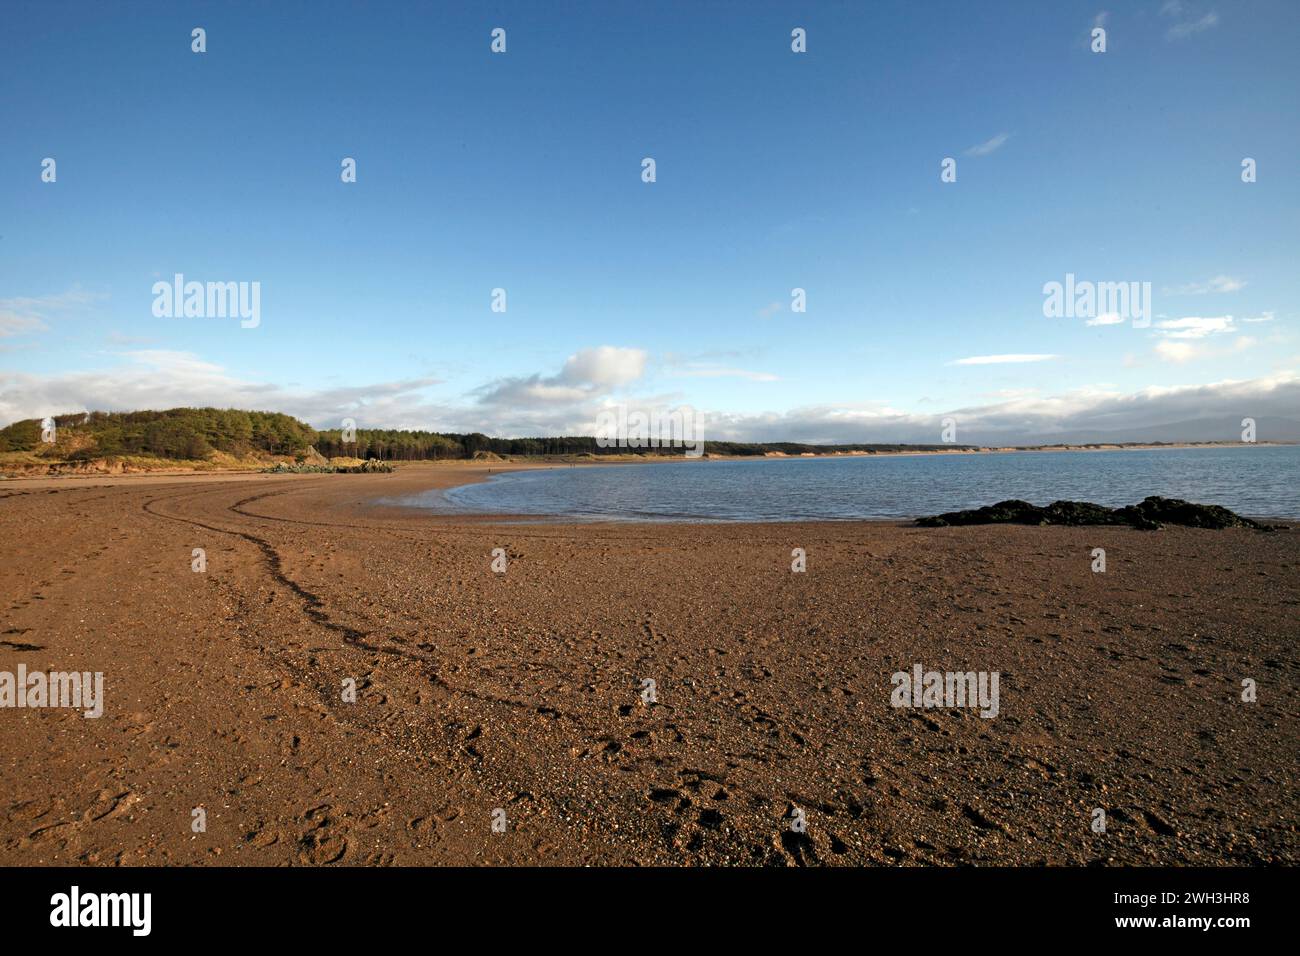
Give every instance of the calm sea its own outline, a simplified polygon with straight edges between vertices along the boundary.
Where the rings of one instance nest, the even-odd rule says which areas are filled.
[[[1085,452],[1046,452],[799,459],[706,460],[598,467],[558,465],[552,469],[501,474],[482,483],[401,499],[401,503],[452,513],[531,515],[583,519],[650,521],[743,521],[907,518],[1019,498],[1041,505],[1060,499],[1086,500],[1112,506],[1134,503],[1151,494],[1221,505],[1254,517],[1300,518],[1300,446],[1243,446],[1239,447]]]

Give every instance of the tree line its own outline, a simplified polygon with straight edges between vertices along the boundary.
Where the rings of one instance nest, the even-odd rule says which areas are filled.
[[[323,456],[400,461],[466,459],[487,453],[503,456],[530,456],[623,455],[637,449],[600,446],[594,436],[496,438],[480,433],[442,433],[418,430],[360,429],[345,435],[341,429],[318,430],[291,416],[279,413],[209,408],[177,408],[163,411],[95,412],[55,416],[56,446],[70,461],[118,455],[142,455],[179,459],[203,459],[216,451],[238,456],[253,454],[304,456],[311,447]],[[880,452],[968,447],[949,445],[861,444],[825,445],[786,442],[766,443],[706,441],[705,453],[734,456],[760,456],[774,452],[792,455],[838,451]],[[38,451],[42,446],[42,421],[28,418],[0,430],[0,451]],[[685,455],[683,448],[656,448],[654,454]]]

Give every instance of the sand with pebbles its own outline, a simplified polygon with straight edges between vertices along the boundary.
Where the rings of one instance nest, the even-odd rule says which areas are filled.
[[[880,522],[738,525],[561,524],[442,517],[372,504],[381,497],[479,479],[492,464],[407,465],[393,475],[98,477],[5,481],[0,488],[0,671],[97,671],[105,674],[104,716],[93,720],[67,709],[0,709],[0,864],[436,865],[441,864],[1296,864],[1297,624],[1300,601],[1300,533],[1040,527],[914,528]],[[1000,673],[999,713],[891,707],[891,675],[919,663],[928,669]],[[1107,549],[1106,574],[1091,571],[1092,548]],[[807,552],[807,572],[791,573],[792,548]],[[1256,681],[1257,701],[1242,702],[1242,680]],[[204,549],[207,570],[192,571],[194,548]],[[495,548],[506,553],[505,573],[492,570]],[[1095,809],[1106,811],[1106,832],[1094,833]]]

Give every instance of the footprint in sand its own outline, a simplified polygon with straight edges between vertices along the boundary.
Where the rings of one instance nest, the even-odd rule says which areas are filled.
[[[258,821],[252,830],[244,836],[244,840],[250,845],[257,848],[265,848],[275,845],[280,841],[281,835],[279,831],[267,825],[262,821]]]
[[[348,842],[342,828],[336,826],[335,820],[330,813],[331,808],[329,804],[319,806],[305,812],[301,818],[308,826],[298,839],[298,862],[310,865],[328,865],[341,860],[348,850]]]

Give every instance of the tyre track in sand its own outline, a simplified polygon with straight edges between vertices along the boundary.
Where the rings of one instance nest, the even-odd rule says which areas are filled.
[[[142,506],[144,511],[154,517],[183,523],[217,533],[237,537],[255,546],[261,554],[271,578],[301,601],[303,613],[312,623],[339,636],[346,646],[376,654],[383,654],[424,665],[429,681],[449,694],[466,696],[482,703],[503,706],[522,711],[531,711],[582,723],[577,715],[549,707],[539,708],[525,701],[488,694],[447,681],[438,670],[439,660],[432,654],[420,654],[398,647],[374,643],[375,634],[336,621],[329,612],[323,598],[287,575],[281,555],[270,541],[244,530],[225,528],[196,519],[160,510],[153,505],[207,497],[212,491],[188,491],[181,494],[154,497],[146,500]],[[243,516],[263,520],[280,520],[239,510],[243,506],[259,500],[285,494],[292,488],[249,496],[227,506],[227,510]],[[332,706],[334,702],[331,696],[326,702]],[[326,524],[327,527],[350,527]],[[307,523],[285,519],[293,523]]]

